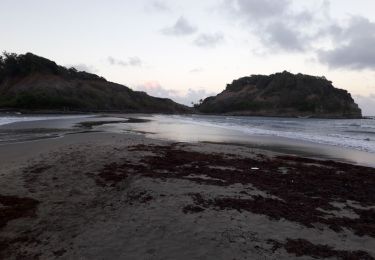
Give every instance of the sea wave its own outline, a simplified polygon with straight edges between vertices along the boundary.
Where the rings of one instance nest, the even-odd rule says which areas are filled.
[[[375,153],[375,141],[371,137],[375,132],[370,130],[375,129],[375,123],[371,121],[358,120],[354,121],[348,120],[341,121],[337,120],[297,119],[259,118],[253,117],[244,118],[232,117],[226,117],[212,116],[214,117],[200,116],[189,117],[183,116],[173,116],[173,119],[185,124],[194,124],[202,126],[220,128],[240,132],[247,135],[255,135],[279,137],[316,143],[336,146],[364,151],[368,152]],[[368,129],[368,131],[363,131],[364,129]],[[362,129],[362,132],[357,130]]]
[[[91,117],[88,115],[71,115],[69,116],[0,116],[0,126],[19,122],[41,121],[45,120],[62,119],[71,119],[80,118]]]

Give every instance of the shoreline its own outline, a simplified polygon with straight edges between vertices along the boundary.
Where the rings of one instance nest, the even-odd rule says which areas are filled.
[[[265,147],[255,146],[250,143],[232,142],[213,142],[205,141],[201,143],[225,145],[232,145],[241,147],[245,147],[257,149],[261,153],[271,152],[272,153],[276,153],[288,156],[292,156],[298,158],[303,158],[315,160],[320,161],[330,161],[347,164],[367,167],[375,169],[375,163],[368,163],[368,161],[359,162],[355,162],[348,159],[333,157],[322,156],[322,154],[307,152],[303,152],[300,150],[294,149],[287,151],[278,147]],[[351,152],[355,151],[356,152],[362,152],[362,151],[330,145],[323,144],[310,142],[306,141],[302,141],[301,143],[310,143],[318,147],[325,147],[338,148],[350,151]],[[290,140],[293,141],[293,139]]]
[[[3,245],[0,250],[0,255],[11,258],[68,259],[76,258],[107,259],[131,258],[186,259],[206,258],[227,259],[234,256],[238,259],[252,258],[281,259],[302,256],[306,259],[347,256],[352,258],[375,259],[375,224],[371,216],[375,216],[375,195],[371,192],[375,184],[374,169],[331,161],[324,161],[288,156],[278,153],[230,144],[182,143],[150,139],[138,134],[126,133],[90,132],[70,135],[57,139],[45,139],[30,143],[11,144],[0,147],[0,203],[8,207],[0,219],[0,239]]]
[[[206,142],[234,144],[242,145],[261,150],[271,151],[311,158],[329,160],[337,160],[343,162],[361,165],[371,167],[375,167],[375,153],[367,150],[359,149],[355,147],[347,146],[321,140],[308,140],[299,138],[295,138],[283,136],[267,135],[258,134],[254,133],[248,134],[239,130],[223,127],[219,125],[207,125],[194,122],[184,121],[176,121],[161,117],[148,124],[140,124],[130,125],[127,129],[133,131],[148,132],[152,132],[152,134],[146,134],[146,137],[150,138],[180,142],[194,143],[199,142]],[[171,129],[177,129],[173,132]]]
[[[105,114],[111,116],[121,114],[134,114],[132,115],[141,114],[152,115],[156,113],[145,111],[108,111],[102,110],[96,111],[90,110],[86,111],[82,110],[74,111],[52,110],[34,110],[12,109],[0,109],[0,113],[8,113],[12,114],[20,113],[26,115],[47,115],[54,114],[58,115],[91,114]],[[199,112],[191,113],[179,113],[158,113],[156,114],[169,115],[194,115],[217,116],[222,116],[245,117],[255,117],[278,118],[283,118],[304,119],[308,118],[315,119],[334,119],[338,120],[363,119],[369,119],[374,120],[375,116],[370,116],[370,115],[359,117],[345,117],[341,116],[337,117],[333,116],[316,116],[312,115],[307,117],[302,115],[298,116],[298,115],[294,116],[282,115],[252,114],[242,113],[244,114],[234,112],[230,113],[217,114],[213,113],[203,113]],[[189,108],[194,109],[193,106]]]
[[[219,127],[210,129],[204,126],[191,124],[188,129],[181,128],[178,124],[163,126],[164,122],[158,118],[154,118],[147,114],[93,114],[86,117],[68,118],[61,119],[57,118],[38,121],[30,121],[16,122],[0,126],[0,135],[2,130],[25,136],[23,140],[13,141],[9,143],[33,142],[41,139],[56,138],[60,138],[66,135],[90,132],[129,133],[143,134],[145,137],[157,140],[192,143],[202,142],[238,145],[265,151],[269,151],[301,157],[324,160],[330,160],[375,168],[375,153],[368,152],[363,150],[315,141],[304,140],[287,137],[268,135],[260,135],[254,134],[248,135],[241,132],[230,132],[231,130]],[[176,135],[170,132],[170,127],[176,127],[182,132]],[[189,131],[195,131],[200,134],[195,138],[189,138]],[[0,145],[8,144],[0,139]],[[31,137],[27,138],[28,133]]]

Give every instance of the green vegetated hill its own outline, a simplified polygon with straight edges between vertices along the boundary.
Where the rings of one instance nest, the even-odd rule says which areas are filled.
[[[318,77],[300,74],[296,75],[285,71],[283,72],[270,75],[254,75],[238,79],[227,85],[226,89],[221,93],[216,96],[207,98],[195,106],[200,112],[205,113],[236,115],[280,116],[302,117],[343,118],[361,118],[361,110],[346,90],[336,88],[324,77]]]
[[[31,53],[27,53],[23,55],[5,53],[0,58],[0,108],[35,110],[58,110],[89,111],[107,111],[169,113],[184,113],[192,111],[186,106],[178,104],[169,99],[152,97],[143,92],[134,91],[127,87],[122,85],[110,82],[105,79],[94,74],[78,71],[73,68],[68,69],[58,65],[54,62],[42,57],[37,56]]]

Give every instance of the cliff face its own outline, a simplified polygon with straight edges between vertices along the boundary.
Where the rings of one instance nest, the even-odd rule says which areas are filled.
[[[203,113],[208,113],[234,115],[280,116],[297,117],[343,118],[361,118],[361,110],[354,101],[349,93],[345,90],[335,88],[332,83],[323,77],[317,77],[300,74],[295,75],[288,72],[274,74],[269,76],[261,75],[255,75],[238,79],[227,85],[226,89],[221,93],[214,97],[207,97],[201,104],[196,106],[199,111]]]
[[[103,78],[93,74],[78,71],[59,66],[54,62],[44,58],[29,53],[22,55],[7,54],[0,59],[0,108],[51,110],[105,111],[143,112],[164,113],[185,113],[190,112],[190,108],[176,103],[169,99],[152,97],[143,92],[134,91],[127,87],[116,83],[109,82]]]

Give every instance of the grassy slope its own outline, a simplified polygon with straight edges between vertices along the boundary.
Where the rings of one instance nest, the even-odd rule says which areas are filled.
[[[73,69],[68,69],[44,58],[28,53],[24,55],[9,55],[1,60],[0,71],[0,108],[37,109],[100,111],[156,112],[173,113],[182,113],[191,111],[188,107],[176,103],[171,100],[167,99],[152,97],[143,92],[134,91],[127,87],[116,83],[109,82],[103,78],[96,75],[84,72],[79,72]]]

